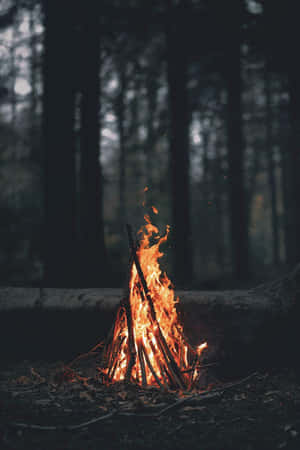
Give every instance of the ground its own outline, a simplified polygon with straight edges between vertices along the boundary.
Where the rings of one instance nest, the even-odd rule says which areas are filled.
[[[250,374],[245,378],[224,383],[215,381],[205,392],[162,392],[155,388],[142,389],[122,383],[108,387],[99,383],[91,371],[88,379],[81,379],[82,370],[76,370],[76,379],[73,372],[66,372],[61,363],[26,362],[2,365],[0,380],[0,450],[26,449],[35,450],[46,450],[153,449],[200,449],[221,450],[300,449],[300,386],[296,375],[290,370],[273,371]]]

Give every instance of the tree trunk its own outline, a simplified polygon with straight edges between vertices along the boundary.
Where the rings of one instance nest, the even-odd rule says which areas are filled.
[[[291,267],[300,261],[300,188],[300,179],[299,175],[300,167],[300,80],[299,82],[300,71],[296,61],[289,70],[289,96],[290,118],[291,134],[288,153],[289,157],[290,189],[290,217],[289,224],[290,246],[288,265]]]
[[[188,65],[187,48],[185,39],[184,13],[180,7],[176,10],[169,9],[169,21],[167,33],[167,61],[170,115],[170,152],[172,217],[171,228],[173,237],[174,255],[174,272],[175,282],[180,286],[188,285],[192,278],[193,273],[192,264],[190,214],[189,158],[189,112],[187,87],[188,73]]]
[[[139,74],[139,66],[138,55],[133,64],[133,74],[134,79],[133,86],[134,95],[129,104],[129,119],[128,142],[128,148],[130,149],[130,153],[128,155],[131,161],[134,161],[134,164],[131,164],[131,170],[130,174],[133,179],[137,180],[138,189],[145,186],[140,186],[139,182],[141,178],[141,168],[139,155],[140,153],[140,138],[139,134],[140,124],[140,107],[141,85],[141,78]],[[135,203],[134,205],[138,211],[139,206]]]
[[[279,229],[277,209],[277,188],[274,164],[273,145],[273,125],[271,89],[271,75],[267,64],[266,62],[265,73],[265,84],[266,106],[266,148],[267,156],[268,174],[269,188],[271,203],[271,219],[272,241],[272,259],[274,265],[278,265],[280,261],[279,258],[279,248],[280,244],[279,239]]]
[[[155,133],[155,129],[154,124],[155,116],[157,108],[157,101],[158,85],[156,77],[157,77],[156,70],[149,73],[146,86],[147,92],[147,129],[146,152],[146,183],[149,188],[149,202],[152,204],[154,186],[153,185],[153,179],[154,157]]]
[[[10,50],[10,79],[11,83],[10,90],[11,117],[11,124],[14,129],[16,125],[16,104],[17,102],[15,90],[16,76],[16,72],[17,68],[16,63],[16,47],[17,29],[18,23],[17,19],[19,18],[15,15],[13,20],[12,27],[12,36]]]
[[[45,207],[45,236],[44,276],[48,285],[65,286],[74,283],[74,263],[76,251],[75,230],[75,204],[76,198],[75,181],[74,138],[74,91],[72,82],[75,70],[74,59],[74,46],[71,2],[66,2],[62,5],[50,0],[44,0],[44,16],[45,24],[43,80],[44,78],[43,112],[44,153]]]
[[[35,2],[32,2],[30,6],[29,29],[30,27],[30,53],[31,51],[30,60],[30,82],[31,86],[30,101],[30,120],[31,120],[29,133],[30,145],[31,149],[30,154],[32,160],[37,161],[41,158],[38,152],[37,137],[37,125],[36,121],[37,99],[37,83],[36,79],[37,69],[37,50],[36,46],[35,17]]]
[[[119,86],[118,91],[115,110],[116,110],[116,115],[119,138],[119,192],[118,190],[119,198],[119,216],[118,220],[120,225],[120,235],[123,236],[124,222],[126,219],[126,161],[126,144],[125,121],[125,110],[126,108],[125,99],[127,84],[127,76],[126,72],[127,66],[126,62],[122,59],[117,65]]]
[[[288,153],[286,147],[286,142],[282,143],[281,141],[280,150],[281,176],[281,186],[283,198],[283,206],[284,210],[283,219],[284,237],[285,257],[285,263],[288,265],[292,258],[291,256],[292,250],[292,239],[290,227],[290,218],[291,214],[290,201],[290,195],[289,176]]]
[[[219,267],[224,271],[225,256],[224,253],[224,216],[223,193],[223,179],[221,147],[221,139],[217,137],[215,145],[215,156],[214,185],[214,200],[216,212],[215,230],[216,232],[216,260]],[[221,131],[217,129],[217,136]]]
[[[83,7],[83,30],[82,43],[83,47],[82,58],[82,88],[81,111],[81,123],[80,198],[80,220],[81,254],[82,264],[80,277],[86,285],[100,286],[105,285],[107,274],[107,260],[104,236],[103,201],[103,183],[100,159],[100,44],[100,5],[97,0],[93,0],[89,5]]]
[[[241,67],[241,2],[232,1],[231,20],[231,28],[229,32],[228,43],[228,48],[225,68],[227,89],[227,128],[228,150],[228,172],[229,194],[230,225],[231,235],[232,257],[233,272],[237,280],[241,281],[247,279],[249,275],[249,256],[247,208],[247,198],[245,190],[244,151],[244,142],[242,126],[242,90]]]
[[[298,365],[299,322],[300,312],[300,265],[290,273],[277,281],[261,285],[251,290],[210,292],[200,291],[175,291],[180,300],[178,307],[185,332],[190,342],[196,346],[207,340],[208,346],[206,353],[207,362],[215,362],[220,374],[237,376],[248,370],[266,369]],[[85,353],[93,346],[105,338],[115,318],[116,310],[122,297],[122,289],[74,289],[0,288],[0,340],[2,360],[16,358],[70,359],[81,352]],[[85,333],[77,333],[80,328]]]

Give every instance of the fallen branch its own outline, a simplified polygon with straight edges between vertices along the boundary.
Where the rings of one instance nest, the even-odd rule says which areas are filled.
[[[72,431],[87,427],[91,425],[114,416],[117,412],[115,410],[105,415],[95,418],[92,419],[76,425],[64,426],[45,426],[33,424],[28,424],[24,423],[16,422],[9,423],[9,425],[20,428],[27,429],[32,429],[44,431]]]
[[[177,407],[189,401],[193,400],[197,400],[197,402],[204,402],[212,399],[221,397],[225,390],[238,386],[239,386],[248,381],[259,373],[255,372],[242,379],[235,382],[225,384],[221,386],[211,390],[202,391],[200,394],[195,394],[184,397],[179,399],[175,402],[165,407],[159,411],[155,413],[147,414],[143,414],[124,412],[118,412],[118,415],[131,416],[159,417],[168,411]]]

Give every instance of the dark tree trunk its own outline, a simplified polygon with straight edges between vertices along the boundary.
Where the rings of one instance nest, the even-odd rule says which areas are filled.
[[[209,165],[208,152],[209,136],[209,132],[203,123],[204,130],[203,128],[202,135],[202,141],[203,155],[202,159],[203,173],[203,187],[202,191],[203,201],[206,205],[209,199],[208,197],[209,193]]]
[[[10,78],[11,84],[10,89],[11,117],[11,121],[12,127],[15,127],[16,123],[16,104],[17,102],[15,90],[16,76],[16,49],[17,27],[17,14],[14,18],[12,25],[12,37],[10,51]]]
[[[268,176],[269,188],[271,203],[271,219],[272,241],[272,257],[274,265],[278,265],[280,261],[279,260],[279,227],[277,209],[277,189],[275,172],[273,148],[273,121],[272,108],[271,85],[271,75],[267,64],[266,63],[265,72],[265,84],[266,106],[266,150],[267,154]]]
[[[103,202],[103,183],[100,159],[100,44],[100,14],[99,1],[93,0],[88,5],[83,7],[83,31],[82,42],[83,46],[82,59],[82,91],[81,114],[81,154],[80,177],[80,217],[81,257],[82,261],[81,276],[84,283],[93,286],[105,284],[107,273],[107,258],[104,237]]]
[[[18,10],[18,5],[16,1],[4,14],[2,12],[0,15],[0,29],[4,29],[12,25],[16,14]]]
[[[227,128],[228,150],[228,172],[229,194],[230,225],[231,237],[233,271],[236,279],[241,281],[247,279],[249,274],[248,236],[247,203],[245,188],[244,153],[244,142],[242,125],[242,90],[241,67],[241,2],[237,1],[232,1],[230,12],[231,26],[228,39],[228,50],[226,55],[225,68],[227,91]]]
[[[30,53],[31,51],[30,60],[30,82],[31,86],[30,101],[30,110],[31,120],[29,133],[31,152],[31,160],[36,161],[39,157],[38,153],[37,138],[37,125],[36,121],[37,99],[37,93],[36,89],[37,85],[36,79],[37,69],[37,58],[36,37],[35,28],[34,30],[35,22],[35,2],[32,2],[30,6],[29,29],[30,27]]]
[[[200,201],[200,216],[199,221],[201,221],[202,226],[202,230],[208,228],[210,224],[211,216],[210,199],[211,201],[210,183],[211,179],[210,166],[208,155],[208,151],[209,145],[211,121],[203,115],[203,117],[200,116],[200,120],[202,125],[201,136],[201,163],[202,175],[201,180],[199,184],[199,189],[198,194]],[[201,261],[204,268],[207,264],[207,260],[211,257],[211,249],[210,240],[204,237],[206,236],[201,234],[200,239],[200,253]]]
[[[290,191],[289,231],[290,245],[288,259],[288,263],[291,267],[300,261],[300,187],[300,178],[299,174],[300,170],[300,82],[299,80],[300,72],[297,61],[290,67],[289,76],[289,97],[290,119],[291,136],[290,137],[288,156],[289,155]]]
[[[124,222],[126,219],[126,162],[126,144],[125,121],[125,99],[127,83],[126,67],[126,63],[122,60],[118,65],[118,76],[119,86],[118,93],[115,106],[117,123],[119,138],[119,191],[118,189],[119,197],[119,221],[121,229],[120,231],[122,235],[123,233]]]
[[[130,152],[129,156],[132,162],[132,157],[135,164],[131,164],[131,176],[139,182],[141,178],[141,165],[139,164],[140,142],[139,132],[140,124],[140,106],[141,84],[141,78],[139,75],[139,63],[138,58],[134,63],[133,70],[134,75],[135,73],[133,87],[134,93],[133,97],[129,105],[129,119],[128,141]],[[135,206],[139,207],[138,206],[135,202]]]
[[[44,163],[45,195],[45,233],[44,237],[45,247],[44,270],[45,282],[49,285],[63,286],[70,285],[74,282],[74,263],[76,247],[75,236],[75,171],[74,148],[74,91],[72,83],[74,75],[74,52],[73,27],[71,21],[71,2],[66,2],[62,5],[50,0],[44,0],[45,29],[44,46],[44,65],[43,69],[44,87],[43,107],[44,107],[43,124],[45,155]]]
[[[288,160],[289,162],[288,153],[286,147],[286,142],[281,143],[280,150],[281,176],[281,186],[283,198],[283,207],[284,211],[283,218],[284,240],[285,254],[285,263],[287,264],[291,260],[292,244],[292,237],[290,234],[290,218],[291,214],[290,201],[290,197],[289,174],[289,167]]]
[[[146,153],[146,183],[149,188],[149,201],[152,205],[153,191],[153,179],[154,157],[155,135],[155,127],[154,125],[155,115],[157,108],[157,93],[158,89],[156,76],[157,76],[155,71],[149,74],[146,87],[147,91],[147,130]]]
[[[179,6],[177,10],[170,9],[169,14],[169,21],[167,33],[167,53],[169,100],[170,112],[170,149],[171,183],[172,219],[171,228],[173,236],[174,256],[174,272],[175,282],[180,286],[186,285],[191,281],[193,273],[192,266],[190,212],[189,159],[189,113],[187,87],[188,74],[187,76],[188,65],[187,48],[185,39],[184,13]]]
[[[224,270],[224,264],[225,260],[224,253],[224,217],[223,194],[223,184],[222,170],[221,139],[217,137],[215,145],[215,160],[214,183],[215,188],[214,193],[214,200],[216,212],[215,230],[216,232],[216,259],[218,264],[220,268]],[[217,130],[217,133],[220,133],[220,130]]]

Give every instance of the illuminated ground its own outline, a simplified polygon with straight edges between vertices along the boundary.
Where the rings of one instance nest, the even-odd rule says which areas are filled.
[[[122,384],[109,387],[99,385],[92,374],[93,369],[89,368],[91,377],[86,384],[81,380],[71,382],[63,379],[58,368],[60,364],[33,363],[27,362],[3,367],[1,371],[0,418],[0,450],[25,449],[35,450],[100,449],[180,449],[253,450],[282,448],[299,450],[300,446],[300,386],[294,373],[287,371],[254,374],[236,384],[219,386],[218,390],[202,396],[198,395],[183,397],[173,393],[166,393],[153,389],[142,390],[132,386],[126,387]],[[105,416],[94,423],[83,425],[84,423]],[[42,429],[31,428],[32,425],[40,425]],[[55,428],[49,430],[42,428],[48,426]],[[77,429],[65,429],[79,425]],[[106,418],[110,413],[114,414]]]

